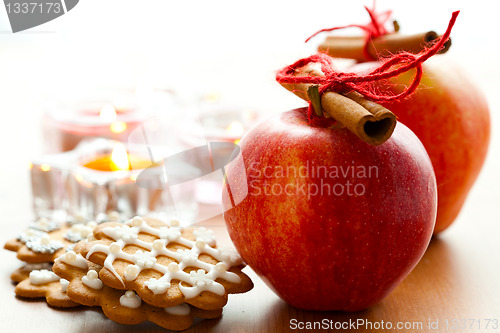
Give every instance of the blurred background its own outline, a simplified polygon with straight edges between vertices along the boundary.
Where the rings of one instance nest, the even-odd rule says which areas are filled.
[[[174,121],[179,121],[201,97],[217,96],[237,108],[254,110],[261,117],[303,105],[302,101],[280,87],[274,80],[276,70],[314,52],[323,37],[318,37],[304,45],[305,38],[322,28],[370,21],[362,5],[372,6],[372,1],[255,1],[249,2],[223,1],[179,1],[157,0],[132,1],[116,0],[84,0],[65,15],[43,25],[15,34],[11,32],[5,9],[0,7],[0,113],[1,117],[0,211],[7,216],[15,216],[17,221],[28,221],[32,216],[28,163],[44,152],[42,116],[47,106],[72,96],[84,96],[90,92],[108,89],[130,89],[136,93],[158,89],[173,93],[181,108],[166,106],[160,111],[166,115],[176,114]],[[427,1],[411,2],[378,0],[377,10],[392,9],[394,18],[398,20],[402,33],[414,33],[429,30],[444,32],[452,11],[459,9],[461,13],[452,34],[453,44],[447,57],[463,65],[488,96],[493,118],[493,135],[488,161],[468,201],[493,205],[496,199],[499,166],[497,137],[499,103],[495,102],[500,71],[497,61],[500,52],[496,34],[498,27],[493,1]],[[356,29],[347,29],[345,34],[360,34]],[[473,214],[466,206],[462,214]]]

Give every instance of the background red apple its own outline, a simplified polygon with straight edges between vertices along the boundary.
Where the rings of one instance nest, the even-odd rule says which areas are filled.
[[[382,104],[395,113],[399,120],[410,128],[414,132],[424,145],[431,159],[435,171],[438,188],[438,211],[435,229],[434,233],[439,233],[451,225],[459,213],[471,188],[480,172],[486,156],[490,137],[490,118],[488,106],[485,98],[476,86],[460,68],[445,55],[430,58],[424,65],[424,75],[416,92],[407,99],[403,101]],[[400,83],[389,88],[396,93],[400,92],[403,88],[402,84],[408,83],[414,75],[414,71],[410,71],[392,81],[392,83]]]
[[[243,258],[283,300],[298,308],[317,310],[337,310],[354,311],[366,308],[381,300],[410,272],[420,259],[428,245],[434,228],[437,200],[435,177],[429,157],[417,137],[404,125],[398,124],[391,138],[379,147],[367,145],[346,129],[336,130],[309,126],[303,109],[296,109],[272,117],[250,131],[239,143],[246,171],[242,173],[239,165],[229,164],[226,169],[227,179],[223,196],[224,216],[230,237]],[[245,200],[233,207],[232,197],[239,197],[248,190]]]

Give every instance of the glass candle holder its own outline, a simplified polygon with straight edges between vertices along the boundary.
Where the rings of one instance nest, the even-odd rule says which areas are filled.
[[[185,149],[192,149],[206,145],[210,142],[210,150],[205,154],[199,154],[197,162],[201,165],[211,165],[218,164],[224,159],[229,160],[235,148],[234,144],[238,143],[247,130],[257,122],[259,115],[255,110],[227,103],[222,100],[216,99],[214,100],[201,100],[196,110],[184,118],[177,127],[176,136],[179,143]],[[197,179],[195,194],[196,201],[200,204],[200,218],[206,219],[222,213],[222,195],[223,173],[216,170]]]
[[[35,213],[38,217],[49,215],[49,212],[64,212],[70,217],[77,220],[94,220],[100,222],[107,218],[109,212],[115,212],[124,218],[128,218],[138,215],[162,215],[166,218],[178,217],[175,208],[176,203],[171,190],[167,185],[163,166],[150,160],[148,156],[143,154],[143,149],[129,146],[127,150],[123,144],[117,141],[106,139],[83,140],[73,151],[45,156],[32,162],[31,175],[34,209]],[[192,203],[191,208],[196,212],[196,204],[193,199],[193,190],[184,186],[181,193],[175,193],[175,197]],[[136,179],[144,169],[148,169],[146,182],[142,182],[142,186],[137,185]],[[180,220],[186,220],[186,216],[181,216]]]

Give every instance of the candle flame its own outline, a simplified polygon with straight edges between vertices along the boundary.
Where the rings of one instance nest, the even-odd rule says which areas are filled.
[[[105,105],[101,108],[100,115],[99,114],[100,118],[103,122],[112,122],[116,120],[117,118],[117,116],[115,108],[111,105]]]
[[[116,143],[113,148],[111,156],[112,164],[111,168],[116,170],[114,171],[123,170],[130,170],[129,163],[129,158],[128,154],[124,145],[120,143]]]
[[[45,172],[49,171],[51,168],[51,166],[47,164],[42,164],[40,167],[41,170]]]
[[[229,135],[236,137],[240,137],[242,136],[244,132],[244,128],[240,121],[233,121],[227,126],[226,130]]]
[[[127,129],[127,125],[125,122],[119,121],[115,121],[110,124],[110,129],[112,133],[118,134],[123,132]]]

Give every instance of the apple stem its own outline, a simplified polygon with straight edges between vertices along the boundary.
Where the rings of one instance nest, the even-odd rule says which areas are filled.
[[[307,95],[313,107],[313,109],[315,113],[318,117],[323,117],[323,115],[321,103],[321,98],[319,92],[319,86],[317,85],[311,85],[307,90]]]

